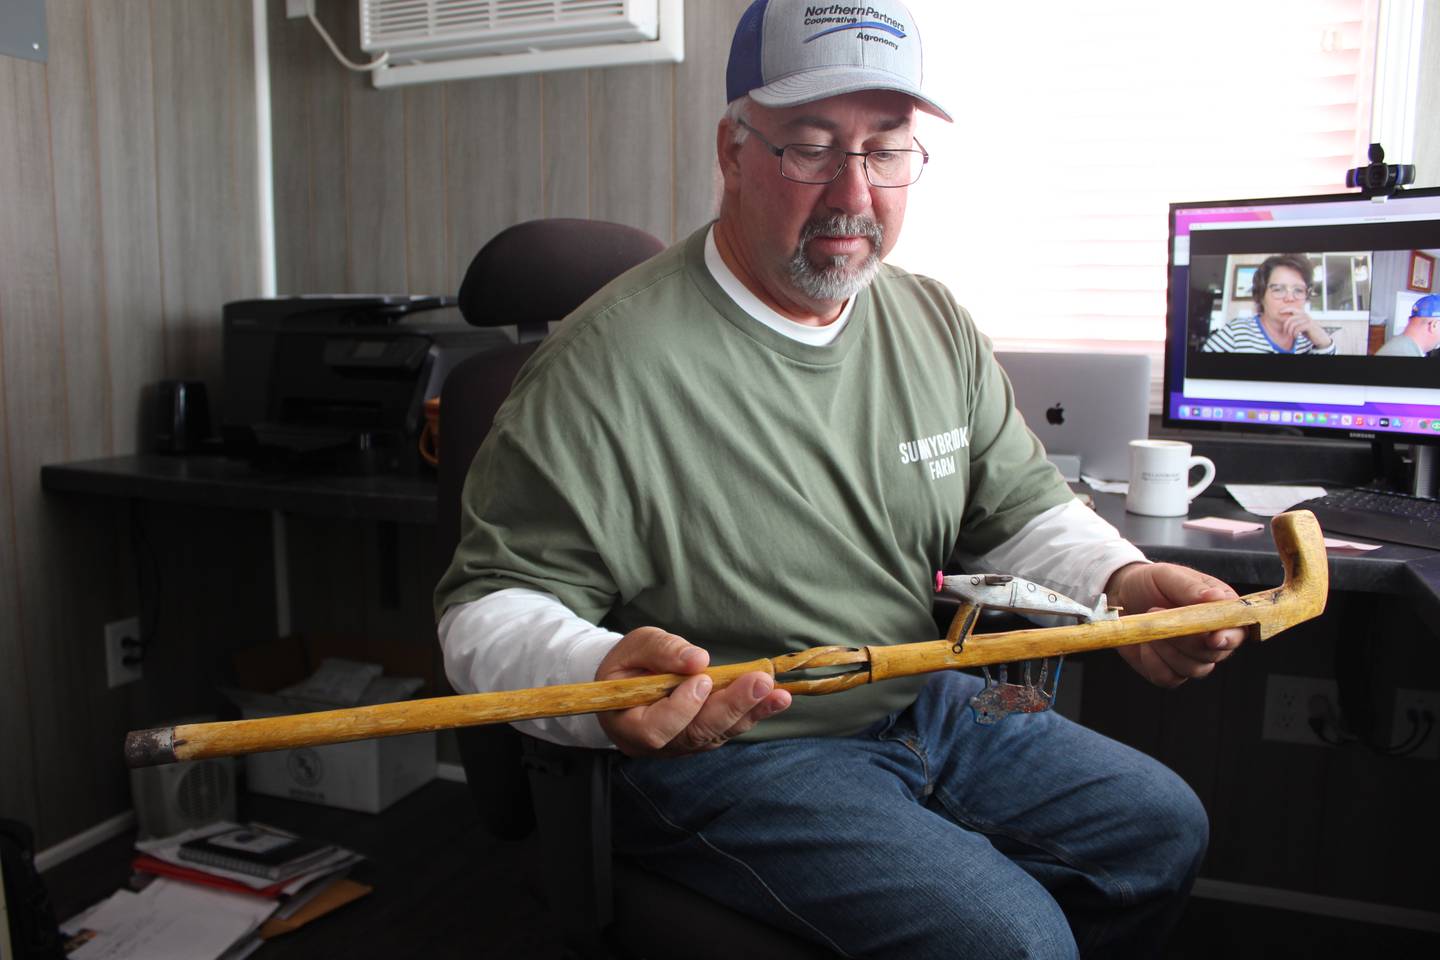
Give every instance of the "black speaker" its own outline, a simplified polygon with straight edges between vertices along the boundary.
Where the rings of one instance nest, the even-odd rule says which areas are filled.
[[[154,448],[158,453],[181,454],[198,452],[211,436],[211,417],[205,384],[199,381],[163,380],[156,385],[155,397],[156,405]]]

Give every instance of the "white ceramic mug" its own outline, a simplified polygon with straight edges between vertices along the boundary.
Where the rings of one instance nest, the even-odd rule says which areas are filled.
[[[1182,441],[1139,439],[1130,441],[1131,470],[1126,506],[1128,512],[1146,516],[1167,517],[1184,516],[1188,514],[1190,502],[1210,485],[1215,476],[1215,465],[1209,458],[1192,455],[1192,445]],[[1189,484],[1190,473],[1197,465],[1204,470],[1204,476],[1194,485]]]

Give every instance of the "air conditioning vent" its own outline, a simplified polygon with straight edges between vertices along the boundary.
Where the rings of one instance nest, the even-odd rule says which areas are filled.
[[[610,44],[643,43],[659,37],[659,0],[361,0],[361,47],[372,54],[388,52],[392,63],[427,62],[463,57],[494,56]]]

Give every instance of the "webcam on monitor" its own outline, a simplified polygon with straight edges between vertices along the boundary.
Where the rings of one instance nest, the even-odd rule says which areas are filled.
[[[1389,195],[1415,181],[1416,169],[1412,164],[1384,164],[1384,148],[1378,142],[1369,145],[1368,155],[1371,162],[1367,165],[1351,169],[1346,173],[1346,187],[1359,188],[1365,196]]]

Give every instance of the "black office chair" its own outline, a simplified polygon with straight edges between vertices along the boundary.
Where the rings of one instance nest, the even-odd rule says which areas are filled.
[[[462,763],[483,822],[500,839],[521,839],[538,828],[549,905],[570,950],[581,957],[798,958],[831,956],[811,944],[722,907],[684,887],[611,854],[610,784],[615,752],[561,747],[497,726],[457,730]],[[460,495],[466,473],[517,373],[553,321],[562,318],[613,277],[662,250],[662,244],[647,233],[617,224],[586,220],[558,219],[526,222],[502,231],[482,248],[469,267],[459,294],[459,306],[468,323],[483,326],[517,325],[520,343],[470,358],[451,371],[443,387],[440,407],[438,544],[447,563],[459,539]]]

